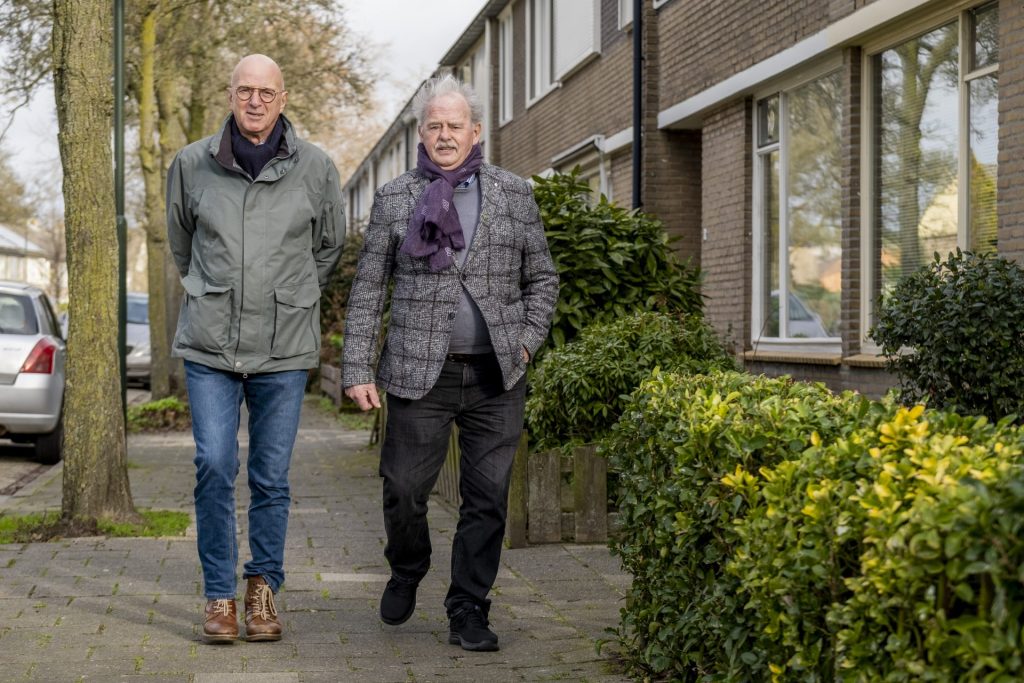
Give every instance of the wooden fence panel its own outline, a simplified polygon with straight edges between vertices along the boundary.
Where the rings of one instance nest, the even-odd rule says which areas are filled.
[[[320,371],[320,388],[322,392],[331,398],[336,406],[340,406],[344,395],[341,386],[341,371],[338,367],[326,364],[321,364]]]
[[[562,541],[561,526],[561,471],[560,455],[556,450],[532,454],[528,459],[528,537],[530,543],[556,543]]]
[[[574,542],[579,543],[604,542],[607,538],[607,462],[605,458],[596,454],[596,447],[592,445],[575,449],[573,461]]]
[[[523,430],[513,463],[509,494],[505,539],[509,548],[520,548],[527,546],[528,506],[528,467],[529,457],[527,432]]]

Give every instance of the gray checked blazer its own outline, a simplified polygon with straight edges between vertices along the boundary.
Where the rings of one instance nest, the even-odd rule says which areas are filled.
[[[394,282],[388,331],[376,371],[376,383],[389,394],[408,399],[419,399],[431,389],[441,374],[463,286],[482,312],[502,372],[505,389],[510,389],[526,372],[521,350],[525,348],[532,357],[547,335],[558,295],[558,281],[531,186],[523,179],[496,166],[484,164],[479,171],[481,198],[479,225],[462,268],[454,265],[438,272],[431,272],[426,258],[414,258],[399,251],[413,211],[429,180],[414,169],[382,186],[376,193],[348,304],[343,348],[342,381],[344,387],[374,382],[375,358],[390,282]]]

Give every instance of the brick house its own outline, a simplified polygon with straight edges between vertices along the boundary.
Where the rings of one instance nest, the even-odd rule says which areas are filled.
[[[642,21],[640,206],[663,220],[682,254],[703,268],[707,318],[730,341],[751,371],[825,381],[830,387],[878,394],[891,384],[869,335],[875,301],[903,274],[954,248],[998,251],[1012,258],[1024,257],[1024,182],[1024,132],[1024,6],[1017,0],[644,0]],[[590,186],[625,207],[633,203],[633,0],[490,0],[441,61],[436,72],[452,71],[473,84],[486,102],[484,136],[487,159],[525,177],[580,167]],[[373,189],[415,164],[416,125],[408,104],[345,186],[354,225],[368,218]]]

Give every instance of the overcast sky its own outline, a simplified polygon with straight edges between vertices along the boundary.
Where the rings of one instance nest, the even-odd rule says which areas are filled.
[[[487,0],[445,0],[441,2],[427,2],[423,0],[344,0],[351,27],[378,45],[380,58],[375,65],[378,72],[387,76],[378,88],[381,102],[391,117],[412,95],[411,89],[432,72],[438,62],[485,4]],[[3,145],[16,172],[25,180],[50,176],[59,159],[56,137],[57,124],[54,110],[52,89],[39,92],[30,106],[19,111],[11,128],[4,138]]]

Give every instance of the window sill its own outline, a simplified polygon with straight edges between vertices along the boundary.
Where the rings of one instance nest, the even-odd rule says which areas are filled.
[[[549,86],[545,91],[539,94],[532,99],[526,102],[526,109],[528,110],[546,97],[551,93],[557,90],[560,86],[559,82],[556,81]]]
[[[885,368],[887,363],[885,356],[873,354],[865,354],[861,353],[846,357],[842,359],[843,364],[853,367],[870,368]]]
[[[843,360],[841,354],[814,352],[757,350],[744,352],[744,360],[750,362],[773,362],[797,364],[832,366],[839,366]]]
[[[857,354],[844,357],[840,354],[827,352],[769,350],[745,351],[743,357],[746,362],[761,362],[829,366],[844,366],[869,369],[885,369],[887,362],[885,356],[868,353]]]
[[[580,59],[558,76],[557,84],[559,88],[568,79],[582,70],[589,64],[602,55],[599,51],[592,50],[580,58]]]

